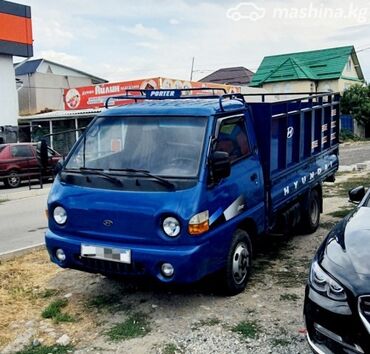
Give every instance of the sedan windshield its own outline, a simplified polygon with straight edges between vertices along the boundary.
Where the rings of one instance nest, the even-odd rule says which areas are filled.
[[[154,175],[168,177],[197,177],[207,121],[204,117],[129,117],[99,117],[88,130],[84,138],[80,140],[79,144],[70,157],[66,165],[66,169],[80,170],[87,169],[97,169],[107,171],[119,171],[134,172],[138,170],[148,172]]]

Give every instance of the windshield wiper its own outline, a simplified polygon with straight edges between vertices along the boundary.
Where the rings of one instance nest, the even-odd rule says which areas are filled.
[[[103,169],[93,168],[80,167],[79,170],[79,171],[83,173],[94,174],[101,176],[109,180],[115,184],[119,186],[123,186],[123,183],[117,178],[111,175],[104,172]]]
[[[174,184],[167,180],[166,179],[154,174],[150,173],[150,171],[141,169],[126,168],[123,168],[119,169],[108,169],[108,171],[124,172],[139,173],[152,178],[159,182],[163,185],[173,189],[175,186]]]

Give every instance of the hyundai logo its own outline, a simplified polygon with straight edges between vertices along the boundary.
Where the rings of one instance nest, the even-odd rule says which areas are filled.
[[[107,227],[111,227],[113,225],[113,221],[108,219],[103,221],[103,225]]]
[[[289,128],[288,126],[287,133],[287,139],[289,139],[293,137],[294,131],[294,129],[291,125]]]

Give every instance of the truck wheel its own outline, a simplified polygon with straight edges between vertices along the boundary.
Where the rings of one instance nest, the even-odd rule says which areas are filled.
[[[316,231],[319,225],[320,219],[320,199],[319,194],[316,190],[312,190],[308,197],[308,201],[307,208],[302,213],[302,223],[301,221],[302,231],[306,234],[310,234]]]
[[[21,180],[20,176],[19,176],[17,171],[13,170],[11,172],[10,170],[8,177],[4,179],[4,183],[6,187],[11,188],[16,188],[20,186]]]
[[[245,289],[250,274],[252,257],[252,248],[250,238],[246,231],[238,229],[234,233],[230,248],[227,256],[226,267],[223,272],[223,277],[224,289],[227,295],[235,295],[241,292]]]

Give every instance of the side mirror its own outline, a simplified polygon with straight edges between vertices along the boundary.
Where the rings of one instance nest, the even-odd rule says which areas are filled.
[[[58,175],[61,171],[63,167],[63,162],[60,160],[59,160],[54,167],[53,170],[54,177]],[[64,162],[64,157],[63,160]]]
[[[210,160],[210,165],[212,176],[213,182],[217,182],[224,178],[228,177],[230,175],[231,169],[231,164],[229,154],[226,152],[220,151],[216,151],[212,153]]]
[[[365,195],[365,188],[362,186],[360,186],[353,189],[348,192],[349,198],[350,201],[357,204],[361,202]]]
[[[48,165],[48,149],[47,144],[45,139],[43,139],[37,143],[37,149],[36,147],[37,153],[37,157],[42,169],[46,169]]]

